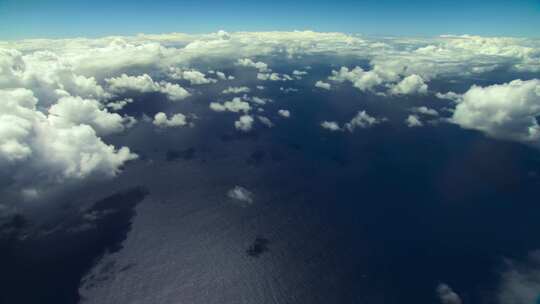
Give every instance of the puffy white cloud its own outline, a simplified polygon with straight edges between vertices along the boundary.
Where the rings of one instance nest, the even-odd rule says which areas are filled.
[[[123,93],[131,91],[144,93],[155,92],[159,92],[165,94],[171,100],[176,101],[184,99],[190,96],[190,93],[179,85],[167,82],[163,82],[157,83],[147,74],[136,76],[129,76],[125,74],[120,75],[122,76],[107,79],[105,80],[108,84],[109,90],[114,93]]]
[[[222,104],[220,103],[214,102],[210,103],[209,107],[214,111],[218,112],[222,112],[227,111],[234,112],[236,113],[241,111],[245,113],[250,112],[251,108],[250,104],[239,97],[234,97],[231,101],[227,101]]]
[[[462,127],[468,129],[480,130],[493,137],[528,142],[536,142],[540,137],[540,128],[536,119],[540,112],[540,79],[527,80],[529,81],[516,80],[503,84],[499,84],[485,87],[473,86],[460,97],[452,116],[451,120]]]
[[[84,106],[91,109],[92,120],[82,117],[83,121],[70,115],[77,115],[73,111],[71,102],[78,99],[64,99],[54,112],[62,113],[62,121],[54,114],[47,115],[39,111],[36,106],[38,101],[29,89],[0,90],[0,148],[0,163],[7,164],[18,184],[36,187],[42,183],[56,183],[69,179],[80,179],[92,176],[100,176],[111,177],[116,175],[124,163],[137,157],[126,146],[118,149],[111,145],[104,143],[90,124],[101,127],[105,130],[120,128],[119,121],[116,116],[97,110],[91,102]]]
[[[245,58],[241,59],[238,59],[236,63],[237,65],[247,67],[252,67],[256,69],[261,73],[267,72],[270,71],[267,64],[263,62],[255,62],[249,58]]]
[[[360,67],[356,67],[350,70],[346,67],[342,67],[337,71],[333,70],[332,74],[329,78],[330,80],[338,82],[351,82],[353,86],[357,88],[362,91],[372,90],[372,89],[386,81],[396,80],[399,77],[396,75],[387,75],[383,73],[379,73],[375,70],[366,71]]]
[[[290,116],[291,115],[289,110],[281,109],[279,111],[278,109],[278,114],[281,116],[285,118],[289,118]]]
[[[215,83],[218,81],[216,80],[211,78],[207,78],[205,74],[197,70],[193,69],[188,70],[184,70],[177,68],[171,68],[170,73],[170,77],[174,79],[181,79],[189,81],[191,85],[199,85],[206,84]]]
[[[165,128],[172,127],[182,127],[186,125],[187,125],[187,123],[186,116],[180,113],[175,114],[169,118],[168,118],[166,114],[162,112],[160,112],[155,115],[153,120],[153,124],[159,127]]]
[[[414,74],[408,76],[404,78],[398,83],[394,85],[390,88],[389,93],[395,95],[419,94],[423,94],[427,93],[428,86],[424,82],[421,76]]]
[[[257,116],[257,117],[261,123],[270,128],[274,126],[274,125],[270,119],[264,116],[260,116],[261,115]]]
[[[320,124],[322,128],[332,131],[340,131],[342,130],[338,123],[333,121],[324,121]]]
[[[128,91],[133,91],[145,93],[150,92],[160,92],[160,85],[153,80],[148,74],[145,74],[137,76],[129,76],[123,73],[121,76],[113,78],[105,79],[109,86],[109,90],[115,93],[124,93]]]
[[[250,89],[248,87],[244,86],[240,87],[229,87],[221,92],[223,93],[221,94],[232,94],[249,93],[250,91]]]
[[[233,200],[237,200],[243,202],[249,203],[249,204],[253,203],[253,193],[245,188],[240,186],[235,186],[235,187],[231,189],[227,192],[227,196]]]
[[[437,286],[436,291],[438,296],[441,303],[442,304],[460,304],[463,302],[462,301],[459,295],[450,288],[447,284],[441,283]]]
[[[417,115],[413,115],[411,114],[406,118],[405,123],[406,123],[408,127],[422,127],[423,125],[423,124],[420,120],[420,119]]]
[[[252,127],[254,120],[252,116],[248,115],[241,115],[238,120],[234,122],[234,125],[236,129],[244,132],[249,132],[252,128]]]
[[[356,116],[352,118],[349,122],[344,125],[344,129],[346,129],[350,132],[352,132],[357,128],[368,128],[374,125],[381,123],[384,119],[384,118],[379,119],[372,116],[371,116],[364,111],[359,111]]]
[[[162,82],[161,84],[160,82],[160,88],[159,92],[163,93],[163,94],[167,95],[168,99],[175,101],[177,101],[182,100],[192,95],[188,92],[188,91],[179,85],[166,82]]]
[[[124,131],[124,119],[118,114],[109,112],[96,100],[69,96],[60,98],[57,103],[56,103],[49,108],[49,121],[56,126],[64,128],[73,125],[85,124],[90,126],[99,134],[105,135],[113,133]]]
[[[315,83],[315,87],[321,88],[326,90],[330,90],[331,89],[331,85],[332,84],[328,83],[322,81],[318,81]]]

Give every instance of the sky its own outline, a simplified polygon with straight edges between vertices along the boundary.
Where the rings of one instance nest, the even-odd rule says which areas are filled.
[[[486,1],[412,0],[408,1],[386,0],[344,0],[340,1],[306,0],[288,1],[282,0],[244,1],[187,0],[182,1],[162,0],[120,0],[116,1],[104,0],[87,1],[49,0],[0,0],[0,39],[7,40],[33,38],[94,37],[110,35],[130,35],[140,33],[160,33],[169,32],[202,33],[214,32],[218,30],[237,31],[303,30],[332,31],[370,35],[427,36],[446,34],[470,34],[488,36],[511,36],[540,37],[540,0],[503,1],[499,0]]]

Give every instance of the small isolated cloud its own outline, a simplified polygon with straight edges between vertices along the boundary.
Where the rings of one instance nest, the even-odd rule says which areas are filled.
[[[268,102],[272,102],[272,100],[271,99],[258,97],[257,96],[249,97],[246,95],[244,95],[243,98],[245,100],[247,100],[256,104],[260,105],[264,105]]]
[[[285,118],[289,118],[290,116],[291,115],[289,110],[281,109],[279,111],[278,109],[278,114],[281,116]]]
[[[347,131],[352,132],[357,128],[368,128],[374,125],[381,123],[384,119],[384,118],[379,119],[369,115],[366,111],[359,111],[355,117],[349,122],[345,124],[344,129],[349,130]]]
[[[250,91],[250,89],[248,87],[244,86],[240,87],[229,87],[221,92],[223,93],[221,94],[232,94],[249,93]]]
[[[182,127],[186,125],[187,123],[186,116],[180,113],[175,114],[169,118],[168,118],[166,114],[162,112],[158,112],[154,117],[153,124],[157,126],[162,128],[175,127]]]
[[[432,109],[425,106],[420,106],[422,107],[415,107],[411,108],[411,111],[415,113],[432,116],[437,116],[440,114],[434,109]]]
[[[280,91],[281,91],[287,94],[290,93],[294,92],[298,92],[299,90],[295,88],[288,88],[280,87]]]
[[[227,192],[227,196],[232,199],[235,200],[246,203],[250,204],[253,203],[253,193],[245,188],[241,186],[235,186],[235,187],[231,189]]]
[[[404,78],[398,83],[394,85],[390,88],[389,93],[393,95],[398,95],[419,94],[423,94],[427,93],[428,86],[424,82],[423,78],[415,74],[408,76]]]
[[[328,83],[322,81],[318,81],[315,83],[315,87],[321,88],[322,89],[329,90],[331,89],[331,85],[332,84]]]
[[[215,102],[211,102],[209,106],[211,110],[218,112],[222,112],[226,111],[238,113],[236,112],[242,112],[246,113],[250,111],[252,109],[251,108],[250,104],[239,97],[234,97],[233,100],[224,102],[223,104]]]
[[[257,117],[261,123],[270,128],[274,126],[274,125],[270,119],[266,117],[262,116],[257,116]]]
[[[442,283],[441,283],[436,287],[436,292],[439,298],[441,304],[461,304],[462,302],[461,298],[460,297],[457,293],[453,291],[451,287],[446,284]]]
[[[252,127],[254,120],[252,116],[248,115],[241,115],[238,120],[234,122],[234,125],[237,130],[245,132],[249,132],[252,128]]]
[[[294,70],[293,69],[292,75],[293,75],[295,79],[299,80],[303,78],[302,77],[308,74],[306,71]]]
[[[326,129],[332,131],[340,131],[342,130],[337,122],[331,121],[324,121],[320,124],[323,129]]]
[[[408,116],[405,121],[408,127],[422,127],[423,125],[423,124],[420,120],[418,116],[412,114]]]

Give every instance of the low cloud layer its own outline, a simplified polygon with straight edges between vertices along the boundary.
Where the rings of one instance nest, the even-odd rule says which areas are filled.
[[[239,113],[231,127],[244,132],[259,126],[270,127],[279,123],[278,117],[295,119],[288,110],[272,108],[274,115],[262,114],[274,98],[263,94],[278,81],[281,94],[300,95],[303,89],[309,87],[314,91],[328,90],[328,95],[349,85],[361,92],[385,98],[399,98],[410,95],[435,96],[455,101],[455,106],[450,121],[464,128],[481,131],[493,137],[535,144],[538,139],[539,80],[527,78],[492,85],[474,86],[464,92],[437,92],[433,82],[476,78],[496,71],[527,75],[540,72],[540,43],[532,39],[468,36],[446,36],[418,39],[393,38],[377,39],[339,33],[320,33],[309,31],[281,32],[246,32],[228,33],[221,31],[217,33],[194,35],[178,33],[117,37],[0,41],[0,95],[4,102],[0,106],[0,158],[6,173],[17,180],[10,184],[60,184],[66,180],[81,180],[91,176],[116,176],[127,161],[137,158],[130,148],[109,143],[109,135],[126,133],[142,117],[131,117],[121,112],[139,101],[144,94],[156,94],[178,104],[197,98],[209,88],[228,95],[228,99],[209,102],[207,107],[214,111]],[[381,123],[384,119],[361,112],[348,122],[322,122],[321,127],[333,131],[351,131]],[[185,115],[160,109],[148,115],[157,127],[179,127],[187,124]],[[310,79],[314,70],[302,60],[310,56],[328,56],[330,62],[327,75],[320,75],[320,80]],[[407,126],[419,126],[431,116],[439,116],[439,112],[427,106],[420,106],[408,113]],[[286,70],[274,63],[286,60],[299,64]],[[39,183],[34,182],[37,175],[42,176]],[[256,87],[259,96],[251,96]],[[345,57],[353,64],[343,64]],[[241,82],[250,76],[249,84]],[[206,66],[196,65],[202,61],[206,62]],[[300,81],[310,81],[304,87]]]

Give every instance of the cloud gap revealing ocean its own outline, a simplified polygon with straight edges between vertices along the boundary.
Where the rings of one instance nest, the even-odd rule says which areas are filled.
[[[382,38],[334,33],[302,32],[220,32],[200,35],[172,34],[48,40],[0,41],[0,303],[446,303],[536,303],[540,290],[540,241],[535,232],[540,230],[540,126],[540,41],[536,39],[446,35],[432,38]]]

